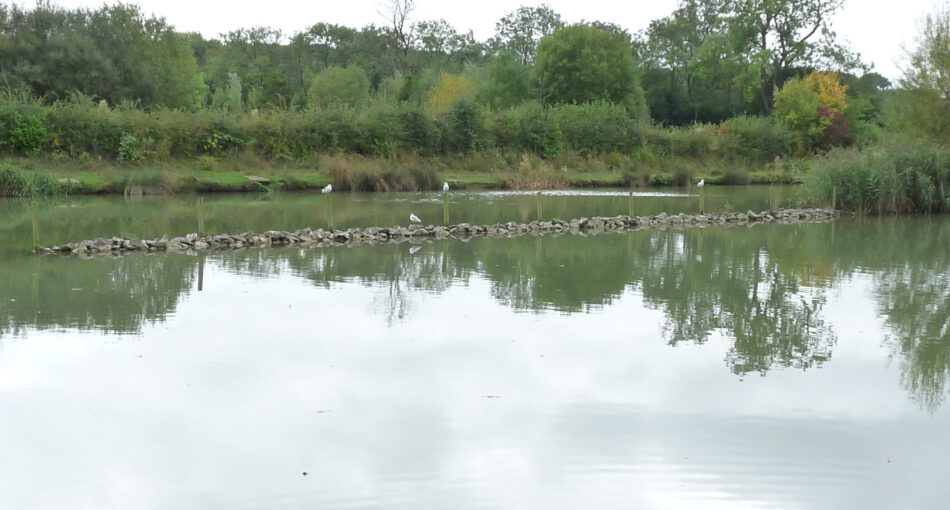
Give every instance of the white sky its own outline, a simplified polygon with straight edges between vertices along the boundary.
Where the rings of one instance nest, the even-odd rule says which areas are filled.
[[[241,27],[270,26],[291,34],[321,21],[359,27],[372,23],[383,24],[383,20],[377,12],[378,0],[316,0],[308,2],[289,0],[270,0],[266,2],[241,0],[139,0],[129,2],[138,4],[147,12],[163,16],[180,30],[200,32],[208,38]],[[840,37],[850,41],[852,49],[861,53],[866,62],[873,62],[877,71],[891,78],[896,78],[903,53],[902,46],[912,47],[917,20],[934,9],[941,0],[846,0],[844,9],[840,11],[833,24]],[[666,16],[676,8],[677,0],[547,0],[548,4],[568,22],[598,20],[615,23],[633,31],[645,28],[651,20]],[[542,2],[530,1],[481,0],[474,2],[464,2],[440,0],[417,0],[416,20],[444,18],[460,32],[472,30],[478,40],[483,40],[493,35],[495,22],[506,13],[522,5],[536,5]],[[67,7],[97,7],[104,2],[89,0],[58,0],[57,4]]]

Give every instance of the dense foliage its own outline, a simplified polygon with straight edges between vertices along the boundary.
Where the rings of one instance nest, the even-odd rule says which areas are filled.
[[[508,107],[532,100],[556,102],[627,101],[640,93],[640,86],[654,121],[666,124],[721,121],[737,115],[770,112],[772,91],[790,78],[830,63],[841,70],[859,69],[857,62],[835,43],[827,21],[841,3],[815,0],[686,0],[669,17],[653,22],[647,31],[632,36],[615,25],[595,21],[567,27],[549,6],[521,7],[499,18],[494,38],[479,42],[469,33],[460,33],[443,20],[412,20],[414,1],[392,0],[384,26],[370,25],[359,29],[319,22],[293,35],[264,27],[236,30],[209,40],[197,34],[176,32],[164,19],[146,15],[135,5],[118,4],[94,9],[68,9],[42,2],[31,8],[0,2],[0,88],[21,91],[50,103],[79,93],[106,101],[109,106],[128,101],[144,108],[255,110],[280,108],[301,110],[336,100],[353,104],[353,97],[339,97],[344,83],[357,95],[382,96],[394,101],[425,100],[444,73],[471,81],[478,90],[477,101],[481,106]],[[758,10],[772,14],[767,24],[752,14]],[[571,84],[556,78],[574,70]]]
[[[682,0],[675,11],[636,34],[597,20],[567,26],[549,6],[521,7],[500,17],[494,37],[482,42],[441,20],[413,20],[413,0],[390,0],[383,26],[347,27],[320,22],[292,35],[264,27],[237,30],[213,39],[177,31],[163,19],[147,15],[134,5],[119,4],[93,9],[66,9],[43,1],[30,8],[0,2],[0,154],[30,157],[42,154],[61,159],[110,158],[127,165],[170,158],[215,158],[248,153],[267,160],[295,160],[318,154],[368,155],[386,158],[482,153],[516,163],[523,158],[599,158],[601,167],[612,168],[614,157],[657,168],[676,158],[713,159],[764,171],[782,167],[780,160],[826,154],[824,168],[857,168],[879,163],[872,147],[901,129],[943,144],[950,133],[950,14],[944,9],[927,18],[899,89],[894,90],[884,77],[867,71],[854,54],[838,43],[829,22],[842,0]],[[909,158],[905,163],[926,169],[913,179],[891,159],[880,164],[903,176],[879,182],[922,182],[920,190],[892,210],[934,210],[942,199],[943,173]],[[687,182],[690,172],[670,169],[663,183]],[[816,171],[833,187],[846,182]],[[748,178],[721,177],[722,181],[748,182]],[[850,146],[852,152],[834,152],[835,148]]]
[[[589,25],[575,25],[562,28],[542,40],[538,47],[535,66],[545,99],[551,102],[577,104],[604,101],[624,105],[634,115],[645,120],[649,118],[642,91],[636,75],[636,68],[629,40],[626,34]]]

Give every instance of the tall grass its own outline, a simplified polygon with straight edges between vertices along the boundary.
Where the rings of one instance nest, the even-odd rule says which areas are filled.
[[[65,193],[65,188],[58,180],[49,174],[19,169],[13,167],[5,163],[0,163],[0,196],[27,198],[60,195]]]
[[[441,182],[437,173],[431,166],[421,164],[412,158],[398,160],[374,158],[349,158],[335,156],[327,158],[325,164],[337,189],[344,191],[417,191],[441,189]]]
[[[830,203],[835,193],[840,208],[861,214],[880,213],[933,213],[950,212],[950,150],[944,147],[925,144],[913,144],[897,147],[880,147],[862,150],[835,150],[823,158],[812,163],[810,170],[805,177],[806,193],[811,199]]]

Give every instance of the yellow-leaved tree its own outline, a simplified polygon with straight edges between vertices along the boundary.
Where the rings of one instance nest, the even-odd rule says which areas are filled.
[[[472,96],[476,92],[477,86],[473,80],[467,77],[444,72],[441,75],[439,82],[429,91],[428,98],[428,104],[429,112],[433,115],[440,115],[446,112],[451,104],[457,99]]]
[[[842,84],[837,73],[833,72],[824,72],[814,71],[804,78],[806,85],[819,96],[819,105],[844,114],[848,107],[846,100],[847,86]]]
[[[806,152],[818,148],[826,149],[842,143],[851,137],[850,123],[844,115],[848,107],[846,99],[847,86],[841,84],[837,73],[814,71],[802,79],[793,78],[787,81],[780,90],[776,90],[773,115],[785,123],[795,133],[799,151]]]

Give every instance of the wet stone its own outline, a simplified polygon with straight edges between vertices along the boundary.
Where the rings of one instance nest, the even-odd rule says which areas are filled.
[[[649,217],[633,217],[622,215],[611,217],[576,218],[567,221],[558,219],[520,223],[512,221],[498,224],[473,226],[467,223],[446,226],[430,225],[354,228],[333,231],[305,228],[293,231],[270,230],[260,234],[253,233],[205,235],[194,233],[181,237],[164,236],[151,240],[132,239],[117,237],[103,238],[38,248],[39,253],[87,255],[91,254],[114,255],[131,252],[163,250],[181,252],[236,249],[248,246],[278,246],[300,244],[324,246],[339,245],[373,244],[379,242],[401,243],[413,239],[416,244],[427,239],[441,239],[452,238],[464,241],[474,236],[503,237],[516,237],[524,235],[566,234],[581,235],[649,228],[706,228],[712,225],[743,225],[774,222],[828,221],[837,217],[840,213],[829,209],[801,209],[738,213],[657,215]]]

